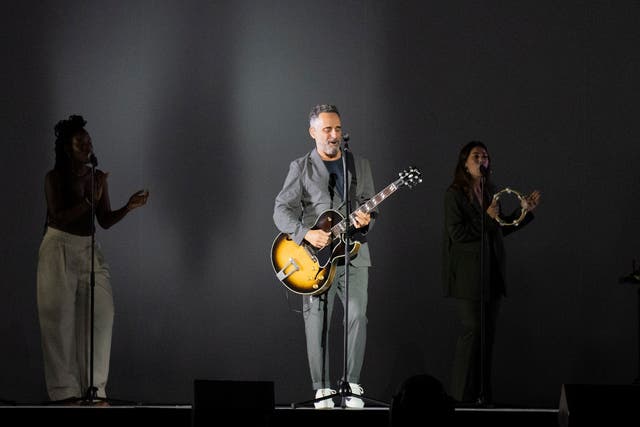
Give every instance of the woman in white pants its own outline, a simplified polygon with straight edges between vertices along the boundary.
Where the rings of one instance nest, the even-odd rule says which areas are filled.
[[[37,281],[38,307],[47,391],[51,401],[82,402],[92,384],[96,396],[104,399],[108,372],[114,309],[110,281],[109,267],[105,262],[98,243],[93,238],[94,268],[94,310],[93,385],[90,381],[91,333],[90,299],[91,291],[91,262],[93,225],[92,210],[98,223],[104,230],[117,223],[130,211],[147,203],[148,191],[140,191],[133,194],[121,209],[111,210],[107,182],[107,174],[95,168],[97,162],[89,134],[84,128],[86,121],[80,115],[72,115],[66,120],[59,121],[55,127],[55,166],[45,176],[45,191],[47,206],[47,216],[45,232],[39,251]]]

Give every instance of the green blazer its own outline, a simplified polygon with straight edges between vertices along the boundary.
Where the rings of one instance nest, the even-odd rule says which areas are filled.
[[[481,224],[481,207],[476,199],[470,200],[468,196],[461,191],[451,187],[446,190],[444,201],[444,221],[442,265],[443,293],[447,297],[451,297],[476,300],[480,298],[480,246]],[[483,211],[485,226],[484,274],[488,284],[485,289],[485,298],[491,298],[496,299],[506,295],[504,236],[520,229],[533,220],[533,214],[529,211],[519,226],[501,226]],[[510,222],[514,215],[520,213],[518,209],[509,216],[502,216],[506,221]],[[494,188],[488,188],[489,193]]]

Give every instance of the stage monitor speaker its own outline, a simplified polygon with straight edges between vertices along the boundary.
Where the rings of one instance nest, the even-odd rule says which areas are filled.
[[[603,426],[632,426],[636,427],[640,425],[640,385],[607,385],[585,384],[563,384],[561,389],[559,406],[558,419],[560,427],[592,426],[596,425]]]
[[[223,420],[233,419],[239,425],[245,425],[268,426],[275,410],[274,383],[270,381],[242,381],[220,380],[208,380],[196,379],[194,383],[194,392],[192,410],[192,427],[221,425]]]

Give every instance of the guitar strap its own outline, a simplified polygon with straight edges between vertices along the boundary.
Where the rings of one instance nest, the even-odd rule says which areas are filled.
[[[356,166],[353,155],[349,152],[347,152],[347,167],[351,175],[351,179],[349,191],[349,195],[351,206],[352,207],[351,212],[359,207],[359,201],[357,197],[357,177]],[[355,231],[351,236],[352,239],[363,243],[367,242],[366,236],[359,231]]]
[[[358,208],[356,192],[357,188],[357,176],[355,164],[353,156],[351,152],[347,152],[347,168],[351,175],[351,180],[349,190],[349,197],[351,202],[352,210]]]

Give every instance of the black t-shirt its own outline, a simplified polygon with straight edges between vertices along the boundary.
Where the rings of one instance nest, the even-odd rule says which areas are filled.
[[[343,163],[341,159],[337,159],[339,160],[325,161],[324,162],[330,175],[329,186],[329,191],[333,198],[334,191],[337,191],[341,198],[344,200],[344,176]]]

